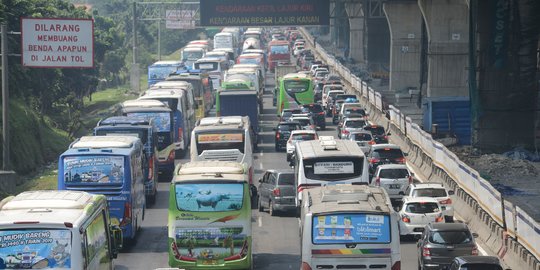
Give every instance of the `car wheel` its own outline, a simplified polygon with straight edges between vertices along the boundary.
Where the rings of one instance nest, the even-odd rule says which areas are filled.
[[[263,212],[264,211],[264,207],[262,205],[261,198],[259,195],[258,204],[258,210],[259,212]]]
[[[276,212],[274,208],[274,204],[271,200],[269,203],[269,214],[272,216],[276,216]]]

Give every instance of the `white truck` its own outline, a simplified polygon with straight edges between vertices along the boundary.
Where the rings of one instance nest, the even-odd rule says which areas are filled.
[[[273,106],[276,106],[277,102],[277,98],[279,91],[279,86],[280,88],[279,82],[280,78],[281,78],[287,74],[292,73],[296,73],[297,71],[297,66],[295,65],[280,65],[278,64],[275,68],[275,87],[273,93]]]

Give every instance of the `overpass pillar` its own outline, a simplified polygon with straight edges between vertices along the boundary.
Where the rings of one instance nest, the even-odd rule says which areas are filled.
[[[365,45],[365,35],[366,31],[364,14],[361,2],[346,2],[345,5],[349,22],[350,31],[349,38],[349,44],[347,44],[349,51],[348,57],[353,58],[357,62],[365,64],[366,60]]]
[[[428,36],[428,43],[427,54],[428,62],[427,97],[455,96],[469,96],[467,81],[468,67],[468,31],[469,24],[468,7],[465,0],[418,0],[418,4],[425,22]]]
[[[383,8],[387,19],[390,32],[390,73],[389,90],[394,91],[402,91],[411,88],[420,89],[420,71],[421,49],[421,36],[422,32],[421,28],[422,20],[422,16],[417,3],[410,1],[390,1],[384,3]]]

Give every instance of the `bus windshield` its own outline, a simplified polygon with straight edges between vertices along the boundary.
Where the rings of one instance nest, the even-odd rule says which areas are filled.
[[[241,183],[183,183],[175,185],[175,191],[176,203],[178,210],[182,211],[199,212],[221,212],[234,211],[242,209],[243,203],[244,185]]]
[[[171,130],[171,116],[169,112],[135,112],[133,113],[127,113],[126,117],[127,116],[134,117],[142,117],[148,119],[154,119],[154,122],[156,126],[158,132],[170,132]]]
[[[351,156],[349,157],[324,157],[308,159],[303,159],[305,177],[312,180],[327,181],[337,181],[360,177],[363,172],[364,157],[359,157]]]
[[[285,90],[290,93],[300,93],[305,92],[308,90],[310,83],[309,81],[301,80],[285,80],[284,83]]]
[[[182,56],[182,60],[196,60],[202,58],[204,53],[201,49],[200,51],[183,51]]]
[[[196,142],[198,155],[200,155],[206,150],[229,150],[231,149],[240,151],[243,155],[245,144],[245,138],[243,132],[237,131],[209,131],[211,132],[198,133],[196,137]]]
[[[289,54],[289,49],[288,45],[274,45],[270,47],[270,50],[271,54]]]
[[[337,214],[313,215],[312,244],[347,244],[368,243],[389,244],[391,240],[390,219],[389,215],[379,214],[355,213],[335,213]]]
[[[177,71],[177,69],[182,65],[178,64],[180,65],[160,66],[150,66],[148,69],[148,77],[149,79],[158,80],[162,80],[166,78],[172,73]]]
[[[124,177],[124,156],[92,155],[84,156],[67,156],[63,158],[64,174],[64,181],[66,185],[73,184],[106,184],[121,185]]]
[[[248,57],[243,57],[238,59],[239,64],[254,64],[259,65],[261,59],[259,58],[251,58],[253,57],[247,58]]]
[[[70,231],[66,229],[57,229],[35,228],[36,229],[13,230],[0,230],[0,237],[3,245],[0,252],[0,260],[4,263],[1,269],[71,269],[72,236]]]

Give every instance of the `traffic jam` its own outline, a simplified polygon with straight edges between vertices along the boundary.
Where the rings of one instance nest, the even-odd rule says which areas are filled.
[[[43,191],[36,199],[30,200],[28,191],[0,202],[0,220],[11,216],[10,226],[1,225],[0,238],[7,239],[14,234],[37,233],[47,237],[31,251],[23,241],[13,243],[6,254],[0,254],[2,269],[58,268],[89,269],[112,269],[116,258],[138,241],[144,221],[160,196],[167,196],[166,220],[168,269],[256,269],[254,246],[258,239],[252,224],[253,215],[264,212],[273,217],[295,217],[298,221],[299,249],[301,270],[328,269],[402,269],[401,241],[417,241],[418,269],[502,269],[498,261],[489,256],[480,256],[474,233],[454,216],[453,191],[419,176],[407,164],[407,153],[392,143],[392,134],[383,126],[373,121],[354,90],[317,57],[313,47],[296,27],[239,28],[228,26],[211,38],[191,41],[181,50],[180,59],[156,62],[148,67],[148,85],[138,98],[123,102],[117,114],[105,117],[98,122],[92,134],[77,139],[58,157],[58,191]],[[254,155],[262,152],[263,133],[272,133],[272,147],[263,150],[277,153],[289,167],[284,170],[263,165],[259,172]],[[36,204],[48,209],[21,219],[21,208],[32,212]],[[74,216],[71,224],[57,222],[59,214]],[[271,131],[265,124],[269,111],[273,120]],[[158,185],[167,184],[168,194],[158,191]],[[79,235],[84,232],[84,240],[69,235]]]

